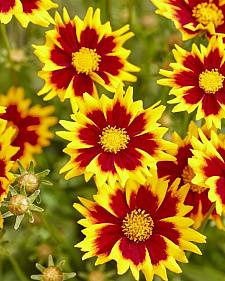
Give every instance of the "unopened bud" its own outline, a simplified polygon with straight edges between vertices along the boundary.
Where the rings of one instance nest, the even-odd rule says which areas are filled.
[[[104,276],[103,272],[99,271],[92,271],[89,275],[88,277],[88,281],[104,281]]]
[[[37,251],[39,259],[47,259],[49,255],[52,255],[53,254],[53,250],[51,246],[48,244],[44,243],[40,245],[39,245],[37,249]]]
[[[26,191],[29,194],[34,193],[37,189],[38,191],[39,186],[39,182],[38,178],[35,174],[31,173],[26,173],[19,176],[18,181],[19,188],[22,189],[24,186]]]
[[[63,281],[63,274],[58,267],[54,266],[50,266],[46,268],[43,272],[43,281]]]
[[[18,194],[17,195],[13,195],[10,199],[8,207],[10,212],[15,215],[17,216],[25,214],[29,208],[29,203],[27,199],[24,195]]]

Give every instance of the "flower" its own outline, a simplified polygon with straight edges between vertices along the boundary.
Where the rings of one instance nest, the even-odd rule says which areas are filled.
[[[10,170],[13,164],[11,160],[13,156],[17,153],[18,149],[18,148],[11,145],[12,141],[13,138],[16,132],[12,127],[8,127],[8,124],[6,120],[0,119],[0,202],[4,201],[3,200],[7,195],[8,191],[8,187],[11,182],[13,182],[14,178],[12,174],[11,175]]]
[[[189,164],[189,160],[193,156],[192,151],[193,148],[191,142],[192,137],[199,138],[198,132],[198,128],[192,120],[189,125],[187,136],[183,139],[175,132],[172,137],[172,142],[178,145],[177,151],[172,155],[176,157],[176,161],[164,161],[157,163],[157,170],[159,178],[165,177],[169,179],[171,183],[178,178],[180,178],[180,186],[188,183],[190,188],[184,203],[194,207],[187,215],[194,221],[193,228],[198,229],[207,218],[210,212],[213,207],[213,203],[208,199],[208,191],[209,189],[192,183],[192,179],[194,178],[195,174],[195,169],[192,169]],[[210,218],[215,219],[218,225],[222,225],[214,209],[213,211],[213,216]],[[206,132],[205,125],[202,129]]]
[[[42,151],[42,147],[48,146],[51,138],[53,137],[53,134],[49,131],[49,127],[53,126],[56,123],[57,119],[49,115],[54,111],[54,107],[52,106],[41,107],[40,105],[30,106],[31,100],[24,98],[24,88],[17,88],[11,87],[6,95],[0,95],[0,104],[1,104],[7,107],[6,112],[2,114],[0,114],[0,118],[7,120],[10,125],[16,130],[16,134],[13,139],[12,145],[19,147],[18,152],[12,157],[12,161],[13,160],[21,159],[20,160],[24,166],[27,166],[33,158],[33,154],[40,154]]]
[[[86,181],[95,175],[96,185],[101,185],[108,181],[113,185],[117,179],[123,186],[128,178],[132,178],[144,183],[146,175],[150,175],[147,167],[156,168],[157,161],[163,160],[173,160],[174,158],[163,151],[169,149],[174,149],[175,145],[162,139],[167,129],[160,126],[157,121],[161,116],[165,108],[164,106],[158,106],[158,103],[144,111],[142,101],[133,102],[133,90],[130,86],[125,94],[122,88],[118,88],[113,99],[110,99],[103,94],[99,100],[85,92],[83,100],[79,104],[79,111],[74,110],[74,114],[71,117],[73,121],[60,121],[60,124],[69,131],[56,133],[70,142],[64,152],[71,156],[70,161],[62,168],[60,172],[64,172],[69,171],[64,178],[68,179],[80,175],[84,173]]]
[[[136,81],[136,77],[128,72],[139,71],[139,68],[126,61],[130,51],[122,47],[124,42],[133,36],[133,32],[128,32],[129,26],[127,25],[115,31],[112,31],[110,23],[101,24],[100,15],[100,11],[98,8],[93,14],[93,9],[89,8],[83,21],[77,16],[71,20],[66,10],[63,10],[63,20],[57,12],[55,18],[56,25],[54,29],[46,33],[46,43],[42,46],[34,46],[36,56],[45,64],[39,76],[45,80],[45,85],[38,94],[41,95],[47,93],[46,100],[50,99],[58,95],[62,101],[68,97],[81,97],[85,91],[93,95],[97,95],[94,81],[112,91],[123,81]]]
[[[211,135],[209,140],[205,135],[200,129],[199,136],[200,134],[200,141],[194,138],[192,139],[193,153],[194,156],[189,161],[191,168],[195,170],[195,176],[192,181],[194,184],[198,184],[204,188],[209,188],[208,197],[211,202],[215,202],[216,210],[219,215],[225,211],[225,155],[224,134],[223,137],[217,135],[216,131],[211,131]]]
[[[173,112],[186,111],[190,113],[197,109],[196,119],[198,120],[204,118],[208,127],[212,127],[214,124],[217,128],[221,128],[221,119],[225,117],[225,112],[224,108],[225,100],[225,88],[224,84],[225,72],[225,57],[224,46],[222,38],[212,37],[207,47],[202,46],[199,50],[195,44],[192,45],[192,51],[189,52],[177,46],[173,53],[177,63],[171,63],[172,71],[162,70],[159,72],[168,78],[159,80],[158,83],[162,85],[172,87],[170,94],[176,96],[175,98],[169,101],[169,103],[178,104],[174,107]]]
[[[58,7],[58,5],[50,0],[9,0],[11,1],[0,0],[0,22],[6,24],[10,22],[13,16],[15,16],[19,22],[20,22],[23,27],[27,27],[29,23],[30,22],[31,22],[38,25],[44,26],[48,26],[50,22],[51,23],[55,23],[51,17],[48,12],[48,10],[54,8]]]
[[[98,194],[94,196],[95,203],[83,198],[79,198],[82,204],[75,203],[74,206],[85,218],[80,220],[79,223],[86,228],[82,231],[86,238],[75,246],[86,252],[83,257],[84,259],[97,256],[96,264],[101,264],[113,260],[117,261],[118,274],[123,274],[130,268],[136,280],[139,280],[139,271],[143,272],[147,281],[152,281],[154,274],[159,275],[163,280],[167,280],[166,268],[178,273],[182,272],[176,261],[184,262],[188,262],[184,252],[186,250],[201,254],[197,246],[189,241],[203,243],[205,239],[204,236],[189,227],[192,223],[191,219],[184,216],[189,212],[192,207],[184,205],[185,197],[188,191],[188,185],[184,186],[178,189],[179,179],[168,188],[168,181],[153,176],[142,186],[135,181],[129,180],[123,189],[118,183],[113,189],[106,185],[99,189]]]
[[[172,20],[174,23],[177,29],[181,31],[184,40],[189,39],[205,31],[209,36],[215,34],[220,34],[224,35],[225,31],[225,2],[218,0],[197,0],[199,1],[191,0],[152,0],[153,4],[158,8],[157,13],[158,13]]]

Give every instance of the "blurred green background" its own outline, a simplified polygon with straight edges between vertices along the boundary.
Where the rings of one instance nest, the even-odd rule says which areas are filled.
[[[94,259],[82,262],[80,250],[72,247],[83,238],[80,226],[76,223],[80,216],[72,207],[78,196],[89,198],[97,191],[93,181],[85,183],[82,176],[65,182],[63,175],[59,175],[59,169],[67,162],[68,158],[62,151],[66,144],[62,139],[55,137],[50,146],[44,149],[44,153],[36,157],[36,170],[40,171],[46,168],[52,170],[48,178],[54,185],[49,187],[42,186],[41,196],[42,200],[41,205],[45,210],[43,214],[35,216],[35,222],[32,226],[25,219],[17,232],[13,230],[14,218],[6,219],[4,229],[0,234],[0,281],[23,281],[30,280],[30,274],[39,274],[34,263],[39,262],[46,266],[47,257],[50,252],[54,257],[55,261],[66,260],[64,271],[69,272],[74,271],[78,275],[72,280],[105,281],[129,281],[134,279],[129,272],[122,276],[117,276],[114,261],[102,267],[94,267]],[[83,18],[89,6],[101,9],[102,22],[110,20],[114,30],[128,23],[135,36],[124,45],[132,51],[129,61],[141,67],[137,83],[133,84],[135,100],[142,99],[146,107],[159,100],[166,105],[169,89],[165,87],[158,86],[156,82],[159,77],[158,73],[160,68],[168,68],[169,63],[172,59],[172,50],[175,43],[190,49],[192,41],[182,43],[181,36],[170,21],[155,14],[153,5],[147,0],[122,0],[118,1],[108,0],[58,0],[59,12],[65,5],[71,17],[77,15]],[[7,26],[7,32],[10,43],[13,61],[13,67],[7,60],[7,54],[0,36],[0,92],[5,94],[11,85],[25,87],[26,96],[32,99],[33,104],[39,103],[44,105],[54,104],[56,108],[55,115],[60,119],[69,119],[70,106],[66,101],[63,105],[57,98],[49,102],[45,102],[35,94],[41,88],[43,81],[37,77],[37,72],[42,66],[33,54],[32,44],[44,44],[44,32],[52,27],[44,28],[31,24],[24,30],[14,18]],[[169,280],[177,281],[181,280],[188,281],[225,281],[225,233],[216,229],[213,225],[207,225],[205,232],[208,238],[208,244],[202,246],[203,256],[190,255],[190,263],[182,266],[184,271],[182,275],[174,275],[169,273]],[[184,136],[186,131],[188,118],[186,113],[171,114],[171,107],[167,105],[167,109],[161,121],[163,125],[169,127],[169,132],[175,130]],[[107,92],[102,88],[98,87],[100,94]],[[61,126],[55,126],[54,131],[61,130]],[[157,276],[154,280],[160,280]],[[54,11],[50,11],[53,16]],[[143,275],[140,280],[144,280]]]

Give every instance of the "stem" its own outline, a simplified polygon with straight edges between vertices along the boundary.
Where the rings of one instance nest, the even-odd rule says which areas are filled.
[[[29,281],[29,280],[24,273],[20,267],[18,263],[14,257],[12,256],[10,256],[8,257],[17,275],[20,280],[21,281]]]
[[[201,232],[203,232],[205,229],[209,218],[213,211],[215,207],[215,203],[213,203],[210,208],[208,212],[202,225],[200,229],[198,230]]]
[[[7,52],[7,56],[9,64],[9,68],[11,72],[12,81],[15,86],[18,85],[18,81],[17,77],[16,72],[13,66],[13,62],[11,58],[11,51],[10,44],[9,42],[7,33],[5,24],[0,24],[0,34],[4,45]]]
[[[45,225],[49,232],[52,236],[64,249],[65,250],[69,251],[72,257],[74,255],[73,248],[68,244],[66,240],[63,236],[58,229],[51,224],[49,224],[46,218],[47,217],[42,216],[44,225]]]
[[[128,5],[129,13],[129,22],[131,28],[133,25],[133,10],[134,4],[133,0],[128,0],[128,4],[126,5]]]
[[[0,29],[2,37],[3,42],[8,53],[8,56],[10,56],[10,46],[6,30],[6,28],[5,24],[1,24],[0,27]]]

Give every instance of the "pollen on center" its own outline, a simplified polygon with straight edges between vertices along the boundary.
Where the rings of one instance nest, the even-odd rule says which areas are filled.
[[[101,56],[97,54],[96,50],[83,47],[77,52],[74,52],[72,55],[72,64],[75,68],[78,73],[84,73],[88,75],[91,72],[100,70],[99,69],[99,63],[101,60]]]
[[[112,127],[111,126],[107,126],[107,127],[103,129],[101,136],[100,134],[100,139],[99,143],[100,143],[104,151],[107,152],[116,153],[123,149],[127,148],[127,144],[129,143],[130,138],[124,128],[116,128],[116,126]]]
[[[224,19],[223,12],[213,3],[208,3],[204,2],[206,3],[201,3],[194,7],[192,15],[200,23],[206,26],[207,25],[210,23],[212,23],[217,27],[223,24],[224,23]]]
[[[203,89],[207,94],[214,94],[223,87],[224,78],[225,78],[222,74],[218,72],[218,69],[213,69],[211,70],[207,70],[203,72],[199,75],[199,87]]]
[[[196,192],[200,194],[201,193],[205,190],[205,188],[198,185],[196,185],[192,183],[192,179],[193,179],[195,175],[192,169],[188,164],[183,170],[182,177],[184,184],[188,184],[190,185],[190,189],[194,192]]]
[[[150,215],[143,210],[139,209],[134,209],[131,213],[127,214],[123,221],[122,227],[122,231],[126,237],[130,240],[138,243],[139,242],[143,242],[147,240],[152,234],[154,224],[153,220]]]

